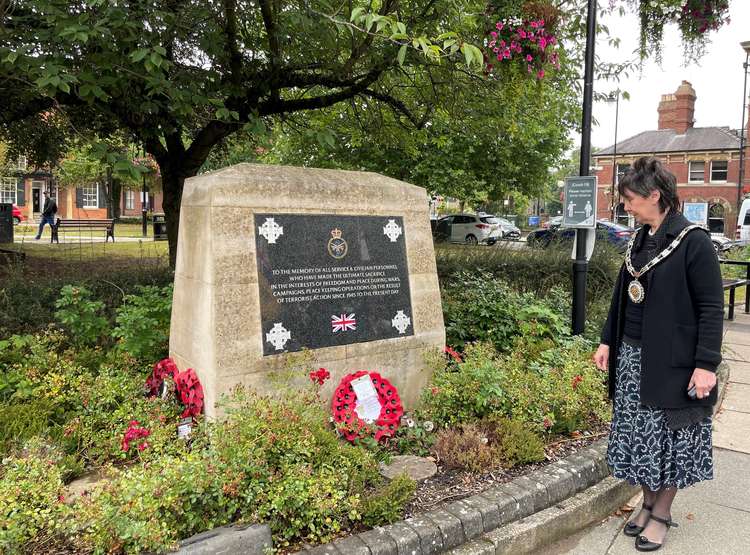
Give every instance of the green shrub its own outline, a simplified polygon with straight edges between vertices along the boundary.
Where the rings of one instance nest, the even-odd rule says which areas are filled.
[[[153,286],[140,286],[136,294],[125,296],[123,303],[117,310],[116,319],[117,326],[113,332],[114,336],[120,338],[120,347],[133,356],[139,359],[152,362],[160,360],[168,355],[168,344],[173,291],[171,285],[162,288]]]
[[[109,324],[106,318],[101,315],[105,303],[91,299],[92,293],[86,287],[80,286],[67,285],[62,288],[59,299],[55,303],[56,308],[55,317],[69,333],[70,340],[77,345],[95,345],[103,335]]]
[[[442,294],[444,318],[446,329],[446,340],[449,345],[462,349],[469,342],[489,342],[501,353],[512,347],[514,338],[522,334],[542,338],[546,337],[557,338],[569,335],[568,318],[565,308],[566,296],[558,287],[547,292],[548,300],[540,300],[530,293],[519,293],[486,271],[470,272],[463,271],[457,274],[444,285]]]
[[[362,506],[362,525],[372,527],[391,523],[403,518],[404,507],[411,499],[416,489],[416,482],[403,473],[392,480],[380,491],[374,494],[365,496]]]
[[[502,411],[504,406],[503,374],[497,352],[488,344],[479,343],[466,345],[464,356],[464,360],[461,364],[445,367],[445,358],[441,355],[432,361],[435,368],[430,387],[423,389],[422,406],[425,414],[441,427],[449,426],[464,422],[474,421]]]
[[[441,431],[438,435],[433,450],[439,460],[445,463],[448,467],[464,469],[477,473],[485,472],[499,464],[497,451],[490,445],[488,437],[478,425],[472,424],[466,424]]]
[[[370,524],[381,524],[400,515],[414,487],[402,480],[383,486],[374,457],[364,449],[341,442],[329,427],[327,413],[312,396],[300,395],[272,399],[237,391],[226,409],[226,422],[206,424],[205,434],[198,432],[190,451],[179,454],[167,453],[144,464],[138,464],[120,471],[113,480],[96,488],[88,499],[79,499],[73,507],[75,518],[67,524],[76,536],[82,549],[104,552],[115,549],[126,551],[161,551],[175,547],[178,540],[207,529],[236,521],[267,521],[272,529],[275,547],[284,548],[302,540],[312,543],[325,541],[367,518]]]
[[[59,454],[39,443],[35,443],[29,450],[19,456],[6,458],[0,464],[0,553],[17,553],[26,551],[30,543],[46,543],[49,547],[49,539],[58,534],[64,508],[62,504],[63,486],[60,471],[57,465]]]
[[[62,288],[67,285],[84,286],[93,293],[91,297],[105,304],[103,315],[113,320],[115,310],[122,302],[123,296],[136,292],[136,287],[143,285],[164,286],[173,283],[173,273],[166,261],[149,261],[128,259],[125,267],[122,262],[116,263],[109,259],[96,264],[81,263],[76,259],[74,263],[64,264],[56,260],[44,265],[45,270],[54,263],[54,271],[43,271],[22,265],[0,268],[0,337],[7,337],[14,334],[32,334],[44,330],[54,320],[55,302],[59,297]]]
[[[572,266],[570,247],[541,249],[485,248],[471,248],[463,246],[437,245],[436,250],[436,258],[438,275],[442,284],[446,283],[462,272],[486,272],[510,285],[515,291],[532,293],[541,298],[546,297],[551,289],[562,286],[567,290],[572,282]],[[602,241],[597,241],[593,256],[588,267],[587,292],[589,302],[611,296],[623,258],[614,248]]]
[[[424,414],[443,427],[493,417],[507,417],[526,424],[534,432],[560,431],[565,432],[584,429],[591,423],[605,421],[609,416],[605,375],[595,368],[591,359],[594,344],[580,337],[563,339],[558,344],[552,341],[518,337],[509,353],[499,355],[487,343],[467,346],[464,362],[446,367],[437,368],[433,375],[431,386],[425,389],[422,399]]]
[[[506,467],[512,467],[523,464],[541,461],[545,458],[544,444],[542,439],[521,422],[502,417],[491,419],[483,423],[483,427],[486,431],[489,441],[500,459]]]

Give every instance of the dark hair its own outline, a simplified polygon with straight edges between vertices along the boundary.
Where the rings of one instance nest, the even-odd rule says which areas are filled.
[[[623,177],[619,180],[618,189],[619,194],[623,196],[626,190],[645,198],[649,196],[652,191],[660,191],[659,205],[661,212],[671,209],[674,213],[680,209],[680,201],[677,193],[676,178],[671,172],[664,167],[660,161],[653,157],[641,157],[635,161],[632,167],[627,170]]]

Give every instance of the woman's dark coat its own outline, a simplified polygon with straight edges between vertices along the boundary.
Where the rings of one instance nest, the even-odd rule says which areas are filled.
[[[682,408],[714,405],[718,388],[714,387],[707,398],[693,400],[687,395],[688,383],[696,367],[715,372],[722,359],[721,354],[724,296],[719,263],[708,232],[699,229],[688,232],[677,249],[642,277],[649,276],[643,314],[642,333],[641,404],[658,408]],[[614,397],[617,356],[623,333],[627,286],[633,278],[622,265],[615,288],[608,317],[602,332],[601,342],[610,346],[609,367],[609,396]],[[667,245],[690,223],[680,214],[675,214],[664,221]],[[643,226],[635,239],[634,250],[638,251],[650,226]]]

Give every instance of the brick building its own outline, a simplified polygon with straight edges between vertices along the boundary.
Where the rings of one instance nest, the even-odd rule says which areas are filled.
[[[98,219],[107,217],[105,186],[96,183],[74,188],[58,187],[50,173],[38,170],[29,171],[22,156],[13,175],[0,176],[0,202],[9,202],[18,206],[25,217],[31,221],[38,221],[44,204],[43,193],[48,190],[58,205],[58,217],[66,219]],[[142,213],[142,191],[123,188],[119,200],[121,217],[140,217]],[[162,192],[151,192],[147,204],[153,212],[162,212]]]
[[[675,93],[662,95],[658,110],[658,129],[645,131],[617,143],[616,154],[613,146],[597,151],[593,156],[598,178],[598,218],[611,219],[611,210],[614,205],[615,219],[622,220],[627,218],[614,184],[614,202],[612,201],[613,175],[613,163],[617,164],[618,179],[638,157],[647,155],[656,156],[677,178],[678,194],[682,202],[708,202],[712,231],[721,231],[733,239],[737,216],[740,142],[740,132],[726,127],[694,127],[695,90],[689,82],[683,81]],[[742,196],[750,191],[750,159],[746,142]],[[748,128],[744,130],[746,138],[750,125],[748,121]]]

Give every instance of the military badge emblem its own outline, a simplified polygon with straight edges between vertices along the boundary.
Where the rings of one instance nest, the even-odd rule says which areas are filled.
[[[341,229],[336,228],[331,231],[331,238],[328,242],[327,251],[334,259],[341,259],[345,257],[348,251],[348,243],[343,239]]]

